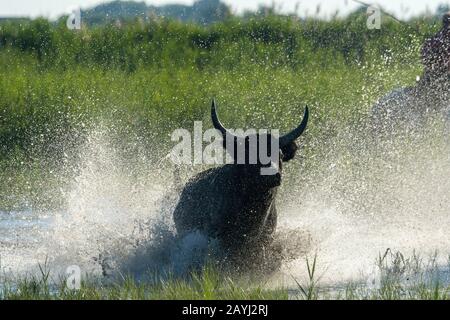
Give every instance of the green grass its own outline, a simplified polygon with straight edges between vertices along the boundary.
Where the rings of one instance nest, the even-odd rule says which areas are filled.
[[[146,153],[149,163],[157,163],[173,146],[169,135],[176,128],[192,129],[194,121],[203,120],[204,126],[210,126],[209,107],[211,98],[217,98],[221,120],[229,127],[279,128],[283,132],[296,125],[306,104],[310,105],[311,117],[303,142],[311,146],[302,152],[303,167],[312,168],[327,142],[340,130],[358,125],[366,119],[368,110],[375,100],[393,88],[412,84],[422,71],[419,56],[422,40],[440,27],[435,21],[415,20],[404,26],[388,20],[381,31],[369,31],[365,26],[365,15],[327,21],[309,20],[299,22],[287,17],[272,17],[249,20],[234,19],[208,27],[185,25],[172,21],[158,21],[146,24],[132,23],[119,29],[109,25],[75,32],[41,19],[32,22],[0,24],[0,182],[0,210],[53,209],[62,205],[65,184],[73,180],[78,171],[69,166],[78,161],[78,149],[86,142],[92,130],[101,126],[108,128],[109,138],[120,147],[123,156],[132,168],[134,155]],[[138,282],[127,276],[113,282],[92,278],[85,279],[79,292],[65,288],[65,281],[52,279],[43,269],[41,275],[0,281],[2,299],[324,299],[449,299],[449,289],[446,284],[421,277],[427,267],[422,265],[416,269],[414,284],[404,280],[405,271],[411,273],[418,260],[395,255],[381,256],[378,267],[386,272],[378,288],[369,290],[359,283],[348,283],[329,289],[321,285],[316,273],[317,259],[307,260],[307,279],[296,279],[294,288],[273,289],[264,285],[222,276],[219,272],[208,268],[185,279],[171,278],[150,283]],[[386,256],[393,260],[386,265]]]
[[[244,20],[234,19],[208,27],[181,24],[173,21],[157,21],[146,24],[130,23],[121,28],[106,26],[72,32],[63,25],[53,25],[41,19],[25,23],[0,23],[0,155],[7,156],[14,153],[16,149],[29,153],[28,157],[50,153],[43,146],[54,139],[81,130],[83,126],[104,117],[120,120],[121,127],[155,134],[158,141],[177,128],[190,126],[193,120],[207,119],[207,106],[212,97],[216,97],[220,105],[224,106],[221,113],[226,121],[237,126],[273,126],[285,130],[293,125],[292,119],[306,103],[313,105],[317,133],[327,119],[358,117],[357,106],[367,106],[392,87],[412,83],[420,71],[419,53],[422,40],[439,27],[432,21],[413,21],[405,25],[386,20],[383,30],[370,32],[365,26],[365,15],[327,22],[310,19],[301,23],[285,17]]]
[[[267,289],[260,285],[244,284],[220,273],[206,266],[201,272],[193,273],[184,279],[170,277],[149,282],[136,281],[130,276],[124,276],[114,281],[97,279],[83,280],[79,290],[68,289],[65,278],[52,282],[47,273],[22,279],[12,282],[5,281],[2,285],[3,289],[0,293],[0,299],[23,299],[28,300],[32,299],[95,300],[99,299],[142,300],[146,299],[167,300],[181,299],[198,300],[225,300],[229,299],[248,300],[283,300],[288,299],[288,291],[284,289]]]
[[[162,20],[144,24],[130,23],[119,28],[109,25],[72,32],[62,24],[53,24],[41,19],[29,22],[0,24],[0,179],[0,208],[4,210],[21,209],[28,204],[35,208],[59,207],[58,194],[65,181],[72,181],[75,176],[67,174],[67,162],[76,162],[78,149],[85,141],[90,131],[105,122],[111,136],[124,150],[124,156],[136,153],[133,138],[138,137],[148,151],[149,161],[158,161],[174,147],[169,135],[175,128],[191,129],[194,121],[203,120],[204,126],[211,126],[208,111],[211,98],[215,97],[224,123],[230,127],[278,128],[283,132],[296,125],[307,103],[311,108],[311,119],[305,141],[322,144],[339,130],[363,121],[374,101],[393,88],[412,84],[422,72],[419,57],[422,40],[437,30],[440,24],[429,20],[414,20],[405,25],[386,20],[381,30],[370,31],[365,26],[365,15],[356,15],[346,19],[297,21],[287,17],[271,16],[261,19],[233,19],[207,27]],[[306,160],[311,158],[317,148],[310,148],[305,155]]]
[[[48,269],[41,267],[39,276],[31,276],[13,280],[4,280],[0,282],[0,299],[53,300],[93,300],[102,299],[125,300],[142,300],[146,299],[159,300],[187,299],[194,300],[283,300],[291,299],[310,300],[330,299],[343,300],[450,300],[450,284],[440,278],[450,271],[450,262],[444,271],[436,262],[436,256],[424,259],[415,254],[407,258],[400,252],[392,252],[388,250],[377,259],[377,265],[380,276],[376,283],[371,283],[370,279],[361,281],[338,284],[332,287],[321,286],[321,278],[317,273],[317,255],[312,259],[306,259],[305,268],[307,272],[307,276],[304,280],[294,279],[295,286],[269,286],[261,282],[225,275],[211,266],[204,267],[201,271],[192,273],[184,278],[171,277],[155,278],[151,281],[136,281],[132,276],[121,276],[120,279],[112,280],[84,277],[79,290],[68,289],[65,278],[57,280],[51,279]]]
[[[59,206],[54,200],[64,180],[70,181],[74,177],[66,176],[65,162],[76,162],[78,149],[84,142],[90,131],[101,123],[106,123],[111,137],[124,151],[124,156],[137,153],[133,139],[137,137],[148,153],[148,160],[158,162],[173,146],[169,134],[180,127],[192,130],[194,121],[202,120],[204,129],[210,127],[209,110],[211,98],[216,97],[221,118],[227,126],[238,128],[279,128],[283,133],[294,127],[301,117],[305,105],[310,105],[311,119],[305,141],[325,141],[339,130],[365,118],[371,104],[380,96],[394,87],[411,84],[420,72],[420,67],[416,65],[394,65],[368,63],[365,68],[331,62],[322,68],[312,65],[299,70],[286,67],[263,68],[253,65],[242,66],[231,71],[222,67],[200,70],[188,68],[174,69],[140,69],[130,74],[112,69],[107,71],[79,66],[67,71],[48,70],[43,72],[31,63],[10,70],[0,69],[0,168],[0,180],[5,182],[0,188],[0,208],[5,210],[23,207],[18,199],[26,199],[37,208]],[[316,152],[313,147],[305,152]]]

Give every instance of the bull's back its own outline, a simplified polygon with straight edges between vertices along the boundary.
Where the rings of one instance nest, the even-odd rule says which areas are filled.
[[[216,225],[220,224],[219,218],[224,216],[224,212],[228,211],[227,205],[231,202],[226,198],[230,198],[229,189],[222,181],[227,178],[228,169],[221,167],[207,170],[198,174],[187,183],[182,192],[178,203],[174,211],[173,217],[177,231],[180,234],[191,232],[195,230],[199,230],[209,234],[213,233]]]

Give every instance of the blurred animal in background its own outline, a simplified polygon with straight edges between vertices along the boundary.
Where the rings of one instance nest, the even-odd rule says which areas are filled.
[[[424,72],[422,77],[418,80],[414,86],[394,90],[377,101],[372,110],[370,117],[370,123],[377,135],[382,134],[392,134],[400,126],[404,126],[408,129],[415,129],[420,128],[430,115],[435,116],[444,116],[447,128],[450,134],[450,94],[449,90],[450,80],[450,12],[443,16],[443,25],[440,31],[431,38],[426,40],[422,48],[422,62],[424,66]]]

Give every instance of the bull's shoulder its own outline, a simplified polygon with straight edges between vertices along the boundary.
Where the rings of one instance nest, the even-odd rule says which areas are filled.
[[[219,189],[233,181],[234,176],[234,172],[231,166],[221,166],[223,167],[212,168],[201,172],[196,175],[189,180],[185,186],[184,190],[192,192],[199,190],[199,189],[204,192],[208,190],[211,191],[216,191],[216,189]],[[203,189],[207,188],[207,190]]]
[[[223,207],[224,198],[230,195],[234,191],[233,187],[234,175],[232,168],[228,166],[224,166],[222,167],[214,168],[206,170],[196,175],[189,180],[184,187],[180,195],[179,206],[181,208],[191,210],[202,210],[207,207],[214,206]]]
[[[229,192],[223,190],[223,180],[232,180],[232,173],[227,166],[217,168],[209,169],[196,175],[188,181],[182,192],[178,203],[174,211],[174,219],[178,232],[184,233],[195,229],[204,231],[208,233],[213,232],[215,225],[219,224],[223,216],[228,210],[228,203],[227,196],[230,196]]]

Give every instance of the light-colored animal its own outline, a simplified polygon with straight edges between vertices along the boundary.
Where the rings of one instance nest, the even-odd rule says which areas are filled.
[[[442,116],[446,121],[450,133],[450,13],[446,13],[443,18],[443,28],[433,37],[425,41],[422,50],[422,61],[425,68],[423,76],[414,86],[394,90],[376,102],[371,113],[371,126],[377,134],[384,133],[390,134],[400,127],[413,130],[421,127],[424,122],[432,116]]]

